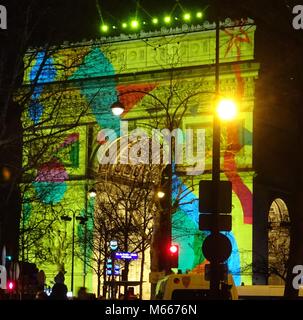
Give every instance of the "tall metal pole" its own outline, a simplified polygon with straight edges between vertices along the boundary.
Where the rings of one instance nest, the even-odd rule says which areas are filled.
[[[115,300],[115,253],[116,252],[112,251],[111,256],[112,267],[111,272],[112,273],[111,278],[111,299]]]
[[[173,162],[173,157],[172,153],[173,151],[173,147],[174,147],[172,142],[171,140],[170,160],[168,171],[168,209],[166,215],[167,236],[167,238],[165,244],[169,247],[172,243],[172,190],[172,183],[173,169],[173,165],[172,160]],[[168,264],[166,266],[166,271],[169,275],[171,268],[171,262],[172,261],[168,260]]]
[[[218,182],[220,181],[220,125],[220,121],[218,116],[216,112],[214,112],[213,127],[213,150],[212,173],[212,177],[213,181]],[[220,33],[219,18],[217,13],[216,20],[216,42],[215,65],[215,104],[217,104],[219,96],[220,89],[219,84],[219,67],[220,59],[219,57],[220,51],[219,47],[220,43]]]
[[[71,279],[71,290],[73,293],[74,283],[74,254],[75,238],[74,234],[75,224],[75,212],[73,212],[72,230],[72,262]]]
[[[21,269],[20,267],[21,275],[21,286],[20,299],[21,301],[24,297],[25,290],[24,289],[25,282],[24,279],[24,270],[25,252],[25,234],[24,229],[25,231],[25,227],[24,210],[22,213],[22,245],[21,262]]]
[[[87,224],[85,221],[84,230],[84,258],[83,275],[83,287],[85,287],[86,281],[86,266],[87,256],[86,258],[87,252]],[[87,201],[88,193],[88,186],[86,182],[85,187],[85,218],[89,217],[88,216],[88,205]]]
[[[85,222],[84,229],[84,262],[83,279],[83,287],[85,287],[86,283],[86,266],[87,256],[86,258],[87,254],[87,225]]]
[[[220,133],[221,135],[220,121],[216,112],[214,110],[213,123],[213,148],[212,171],[212,178],[214,185],[215,190],[214,197],[214,202],[216,210],[213,214],[216,215],[215,223],[213,227],[212,234],[219,233],[218,225],[218,221],[219,213],[217,209],[218,207],[218,193],[220,181]],[[220,22],[218,12],[218,5],[219,4],[215,3],[216,9],[216,16],[215,20],[216,28],[216,36],[215,69],[215,106],[218,101],[220,88],[219,87],[219,56],[220,52],[219,48],[220,44]],[[220,290],[219,263],[213,260],[210,267],[210,288],[211,294],[214,299],[219,298]]]

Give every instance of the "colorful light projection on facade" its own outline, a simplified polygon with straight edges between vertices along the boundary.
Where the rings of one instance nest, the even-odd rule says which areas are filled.
[[[30,119],[36,124],[39,122],[43,114],[44,108],[43,104],[38,101],[43,91],[43,84],[50,83],[54,81],[56,77],[56,70],[54,66],[54,62],[52,57],[47,57],[47,54],[44,52],[39,52],[36,57],[36,61],[30,72],[30,82],[33,86],[33,92],[31,97],[31,101],[29,107],[29,111],[28,109]]]
[[[68,180],[68,175],[64,167],[57,159],[53,159],[53,160],[49,162],[42,165],[38,171],[38,174],[35,180],[34,185],[36,191],[41,201],[47,204],[55,204],[61,201],[66,191],[67,187],[66,180]]]
[[[113,116],[110,109],[111,105],[119,99],[126,107],[126,114],[140,105],[144,104],[144,100],[149,93],[158,94],[162,84],[146,83],[119,84],[115,77],[119,70],[117,70],[117,62],[112,63],[110,52],[104,52],[99,48],[93,48],[85,56],[83,61],[77,69],[69,76],[69,80],[83,80],[90,79],[90,84],[83,84],[79,90],[82,97],[90,107],[100,129],[105,128],[113,129],[119,137],[119,118]],[[240,284],[242,280],[239,271],[246,264],[251,263],[251,255],[244,259],[242,252],[251,252],[252,220],[252,177],[238,170],[238,163],[243,163],[241,151],[252,144],[252,121],[250,115],[245,123],[232,123],[226,129],[227,144],[229,146],[224,153],[223,160],[224,175],[233,183],[233,231],[227,234],[232,243],[232,255],[228,262],[230,272],[234,274],[236,283]],[[194,268],[205,263],[205,259],[202,254],[201,249],[203,241],[206,235],[198,230],[198,188],[194,187],[184,198],[173,218],[173,235],[180,247],[180,269],[185,270]],[[64,163],[60,158],[52,159],[41,167],[34,184],[37,193],[45,204],[59,203],[64,200],[64,195],[69,192],[68,173],[69,168],[65,168]],[[230,41],[225,46],[226,56],[236,49],[237,55],[236,62],[242,61],[242,43],[248,44],[252,41],[244,31],[240,28],[240,36],[230,37]],[[241,73],[241,68],[236,65],[233,69],[233,76],[236,80],[236,91],[240,101],[245,95],[245,80]],[[42,85],[46,82],[53,81],[58,73],[53,60],[49,57],[48,66],[41,78]],[[69,136],[59,145],[59,150],[74,144],[79,140],[77,133]],[[174,176],[174,193],[178,189],[186,189],[190,186],[179,177]],[[37,108],[35,112],[29,113],[29,117],[37,124],[43,112],[43,106]],[[30,72],[31,80],[38,76],[39,65],[44,57],[43,53]],[[42,198],[45,188],[55,185],[57,191],[47,197]],[[33,100],[41,95],[42,89],[37,89]],[[247,168],[251,168],[251,155],[247,160]],[[89,202],[89,210],[93,211],[93,203]],[[87,151],[80,148],[79,153]],[[78,229],[79,234],[84,230]],[[78,197],[84,197],[83,193]],[[56,178],[57,174],[61,178]]]

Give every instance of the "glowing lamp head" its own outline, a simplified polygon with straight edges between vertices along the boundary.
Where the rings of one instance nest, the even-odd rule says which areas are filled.
[[[166,194],[162,191],[160,189],[157,193],[157,197],[160,199],[163,199],[165,195]]]
[[[152,22],[154,25],[158,24],[159,21],[158,18],[154,18],[153,17]]]
[[[200,11],[196,13],[196,17],[200,19],[203,18],[203,12]]]
[[[89,197],[91,198],[95,198],[97,195],[97,193],[95,189],[93,188],[89,190]]]
[[[164,22],[167,24],[171,23],[171,17],[169,16],[165,16],[164,18]]]
[[[3,167],[2,172],[2,176],[4,181],[8,181],[10,180],[12,175],[11,170],[7,167]]]
[[[101,32],[106,33],[109,31],[109,26],[105,24],[102,24],[100,28],[101,30]]]
[[[171,245],[169,249],[170,253],[172,254],[176,254],[178,251],[178,246],[176,245]]]
[[[131,28],[133,29],[137,29],[139,26],[139,21],[137,20],[132,20],[130,24],[131,24]]]
[[[220,119],[224,121],[229,121],[235,119],[237,115],[238,110],[237,109],[236,103],[233,100],[229,99],[223,99],[219,101],[217,108],[217,114]]]
[[[122,23],[122,27],[123,29],[127,28],[127,23],[123,22],[125,23]]]
[[[184,20],[186,21],[190,21],[191,19],[191,14],[189,13],[185,13],[183,17]]]
[[[123,105],[118,101],[114,103],[111,107],[112,112],[115,116],[119,116],[123,113],[125,109]]]

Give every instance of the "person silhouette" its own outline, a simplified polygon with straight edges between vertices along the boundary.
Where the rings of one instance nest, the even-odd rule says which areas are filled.
[[[64,283],[65,278],[63,273],[61,270],[55,277],[54,279],[55,283],[53,287],[52,286],[52,291],[50,295],[50,299],[53,300],[67,300],[67,287]]]

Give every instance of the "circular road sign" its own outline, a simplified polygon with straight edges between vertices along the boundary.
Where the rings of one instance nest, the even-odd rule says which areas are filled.
[[[224,235],[220,233],[213,233],[215,234],[210,234],[205,240],[203,243],[202,247],[202,251],[205,257],[208,261],[213,262],[221,263],[227,260],[229,257],[232,251],[232,246],[230,240]]]

